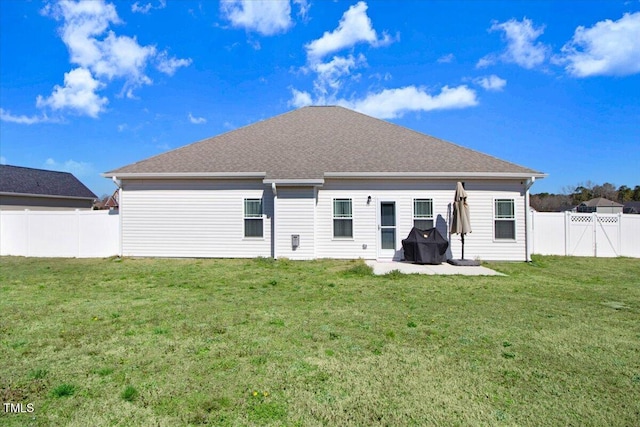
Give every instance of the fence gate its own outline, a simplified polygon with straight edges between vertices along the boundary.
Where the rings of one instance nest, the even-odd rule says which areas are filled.
[[[595,237],[595,245],[594,256],[601,257],[616,257],[620,255],[620,227],[619,222],[621,218],[617,215],[602,215],[594,214],[594,225],[596,230]]]
[[[620,250],[620,216],[615,214],[578,214],[572,213],[567,215],[566,219],[567,223],[566,230],[566,254],[576,256],[614,257],[619,256]]]
[[[595,243],[594,239],[593,216],[590,214],[570,214],[567,215],[566,238],[567,249],[566,251],[567,255],[580,256],[593,256]]]

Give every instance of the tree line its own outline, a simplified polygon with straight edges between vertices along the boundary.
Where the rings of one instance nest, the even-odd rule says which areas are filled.
[[[571,209],[583,202],[596,198],[602,197],[623,204],[630,201],[640,201],[640,185],[636,185],[633,189],[628,186],[624,185],[617,187],[613,184],[609,183],[605,183],[601,185],[587,181],[586,183],[582,183],[575,186],[567,186],[563,188],[561,194],[556,194],[543,192],[531,195],[530,200],[530,205],[538,211],[543,212],[563,211]]]

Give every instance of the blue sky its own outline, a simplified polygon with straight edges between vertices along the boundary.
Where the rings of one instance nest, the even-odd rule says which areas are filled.
[[[309,104],[338,104],[550,174],[534,186],[533,192],[554,192],[585,181],[633,186],[640,185],[640,1],[463,1],[266,1],[163,1],[113,2],[96,0],[88,2],[0,1],[0,163],[72,172],[99,196],[116,188],[100,173]]]

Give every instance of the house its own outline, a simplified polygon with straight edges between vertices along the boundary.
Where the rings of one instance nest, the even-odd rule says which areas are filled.
[[[640,214],[640,201],[629,201],[624,203],[623,209],[623,213],[628,214]]]
[[[456,181],[463,181],[468,194],[473,232],[465,240],[465,257],[489,260],[529,260],[530,237],[529,188],[536,179],[546,176],[542,173],[341,107],[327,106],[302,108],[107,172],[104,176],[112,178],[120,188],[121,243],[124,256],[193,257],[285,257],[293,259],[335,258],[402,259],[402,241],[414,225],[419,228],[437,227],[443,236],[451,237],[451,256],[460,258],[460,238],[448,232]]]
[[[20,210],[24,209],[37,210],[50,210],[91,209],[96,195],[70,173],[7,165],[0,165],[0,210]]]
[[[119,190],[115,190],[111,195],[105,197],[101,200],[96,201],[93,205],[92,210],[111,210],[113,211],[118,209],[118,204]]]
[[[595,198],[585,202],[580,203],[576,208],[576,212],[583,213],[623,213],[623,205],[619,203],[600,197],[599,198]]]

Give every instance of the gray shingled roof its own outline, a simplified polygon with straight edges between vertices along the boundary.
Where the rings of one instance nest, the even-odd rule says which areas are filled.
[[[266,179],[323,179],[325,172],[378,173],[453,173],[457,172],[480,173],[510,173],[528,176],[542,174],[533,170],[387,122],[342,107],[328,106],[324,107],[305,107],[217,136],[194,143],[108,172],[106,176],[127,174],[216,173],[266,172]]]
[[[589,207],[622,207],[623,205],[614,201],[605,198],[599,197],[600,198],[595,198],[588,200],[590,201],[583,202],[580,204]]]
[[[97,196],[75,177],[70,173],[7,165],[0,165],[0,193],[10,193],[39,195],[95,199]]]

